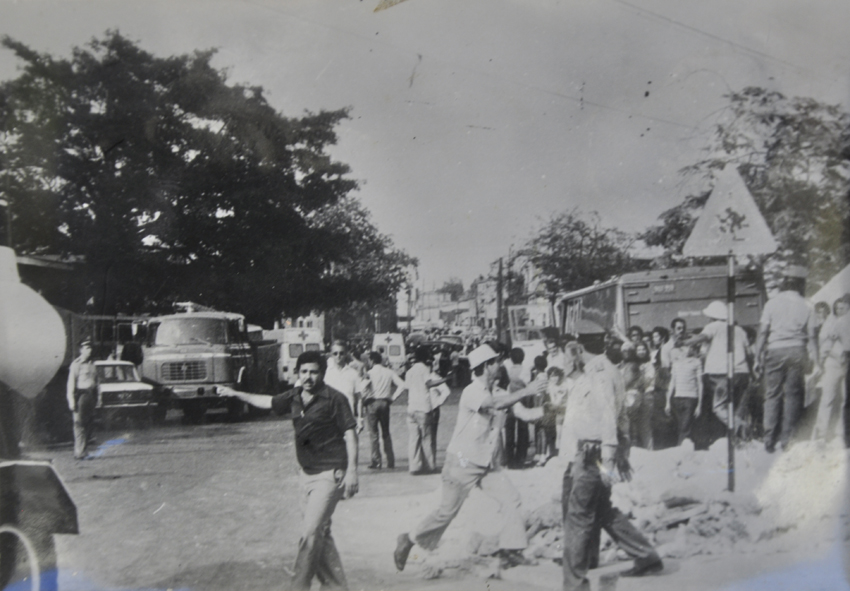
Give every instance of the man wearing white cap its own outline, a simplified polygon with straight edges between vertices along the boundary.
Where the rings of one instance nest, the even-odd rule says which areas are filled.
[[[726,383],[727,375],[727,345],[728,339],[727,306],[722,301],[713,301],[703,310],[703,314],[713,320],[703,328],[701,332],[686,341],[687,346],[700,343],[709,343],[709,348],[706,355],[704,368],[706,392],[706,396],[713,400],[713,409],[715,416],[725,425],[728,417],[727,413],[728,395]],[[745,331],[737,323],[734,327],[734,368],[732,384],[733,408],[738,409],[742,397],[748,386],[752,355],[748,345]]]
[[[535,394],[541,385],[520,390],[510,394],[495,388],[500,366],[498,354],[488,345],[481,345],[470,353],[468,358],[474,377],[472,383],[465,388],[459,400],[457,422],[446,453],[446,459],[442,472],[442,493],[440,506],[423,520],[410,534],[404,533],[398,537],[394,558],[397,570],[403,570],[414,542],[427,550],[434,550],[445,531],[460,509],[471,489],[476,486],[499,503],[503,521],[499,537],[500,554],[507,567],[523,563],[521,552],[527,545],[524,521],[520,511],[521,497],[504,471],[500,470],[497,459],[501,442],[502,410],[514,405],[526,396]],[[542,418],[542,409],[526,409],[530,412],[537,410]]]
[[[815,334],[816,320],[813,309],[802,296],[805,288],[806,269],[795,265],[789,265],[784,274],[783,289],[766,303],[762,313],[755,349],[756,356],[755,371],[764,366],[765,376],[764,430],[765,450],[773,452],[778,442],[784,451],[788,447],[802,412],[804,397],[804,376],[806,369],[808,351],[808,362],[817,364],[816,372],[820,374],[817,342]]]

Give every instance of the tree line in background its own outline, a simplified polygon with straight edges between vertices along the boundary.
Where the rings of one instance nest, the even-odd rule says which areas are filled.
[[[282,313],[295,316],[313,309],[349,311],[391,307],[394,295],[406,284],[406,269],[417,261],[397,247],[373,225],[369,213],[352,194],[359,187],[345,164],[333,161],[325,150],[336,142],[335,127],[348,116],[345,109],[287,118],[268,105],[261,87],[229,84],[225,73],[212,67],[213,50],[166,58],[154,57],[117,32],[110,31],[62,60],[41,54],[6,36],[1,43],[24,63],[20,77],[0,84],[0,190],[10,208],[13,245],[20,253],[76,256],[85,262],[80,267],[95,312],[109,314],[165,311],[174,301],[193,300],[224,310],[241,310],[251,321],[268,324]],[[714,130],[704,158],[680,171],[688,190],[681,204],[662,213],[657,224],[634,236],[604,225],[598,213],[571,209],[551,215],[508,260],[504,277],[509,303],[519,303],[527,288],[513,263],[520,256],[534,266],[548,295],[574,290],[621,273],[647,268],[713,263],[683,257],[682,248],[711,192],[713,172],[731,165],[738,169],[781,247],[771,260],[809,265],[814,286],[824,282],[850,261],[850,115],[840,107],[755,87],[728,94],[729,106]],[[633,255],[636,242],[663,249],[663,254],[651,262]],[[461,280],[452,277],[441,289],[455,302],[465,295]]]
[[[373,225],[369,214],[353,195],[358,183],[348,178],[349,167],[331,159],[325,150],[336,142],[335,127],[348,116],[346,109],[305,114],[302,118],[284,117],[268,104],[261,87],[229,84],[225,73],[211,66],[214,50],[166,58],[154,57],[117,32],[111,30],[63,60],[41,54],[6,36],[1,43],[24,63],[19,77],[0,84],[0,189],[10,209],[12,244],[19,253],[74,256],[85,262],[79,267],[92,299],[90,309],[103,314],[169,311],[173,301],[192,300],[223,310],[238,310],[255,322],[268,324],[284,311],[293,316],[315,309],[340,309],[389,302],[404,283],[406,266],[416,263]]]
[[[780,246],[775,254],[753,261],[769,270],[788,264],[803,264],[810,268],[810,289],[815,290],[850,262],[850,115],[838,105],[827,105],[810,98],[788,98],[774,91],[750,87],[728,94],[729,106],[715,127],[704,158],[681,171],[684,186],[692,187],[680,204],[660,214],[659,223],[634,236],[603,226],[597,212],[585,213],[575,209],[556,214],[542,223],[516,255],[527,258],[538,270],[549,294],[579,289],[618,274],[645,269],[704,264],[724,264],[724,259],[688,259],[681,252],[713,188],[713,173],[729,165],[737,168]],[[633,256],[635,241],[664,249],[661,255],[650,261]]]

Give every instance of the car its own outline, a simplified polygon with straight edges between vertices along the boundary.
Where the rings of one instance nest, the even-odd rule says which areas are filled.
[[[150,383],[143,382],[135,365],[128,361],[106,360],[94,362],[97,387],[96,411],[108,422],[117,414],[124,413],[132,415],[136,418],[146,418],[156,423],[164,420],[168,406],[167,396],[164,390]]]

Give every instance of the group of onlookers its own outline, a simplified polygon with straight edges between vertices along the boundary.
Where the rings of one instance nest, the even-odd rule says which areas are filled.
[[[778,290],[766,303],[757,330],[733,324],[732,371],[728,376],[728,304],[713,300],[702,312],[708,321],[699,332],[689,333],[685,318],[673,318],[669,329],[659,325],[647,331],[633,324],[625,333],[615,330],[604,336],[605,355],[619,368],[625,386],[619,412],[620,428],[632,445],[649,449],[679,445],[689,437],[697,448],[705,448],[731,429],[737,439],[762,439],[770,453],[778,446],[783,449],[802,436],[824,441],[842,435],[850,446],[850,425],[847,398],[847,367],[850,345],[850,294],[845,294],[830,305],[818,302],[814,307],[804,299],[805,269],[790,265]],[[547,406],[543,419],[532,426],[508,418],[504,435],[506,465],[516,467],[542,463],[557,452],[560,422],[574,379],[575,366],[566,362],[568,348],[578,346],[552,329],[544,329],[546,353],[534,360],[533,368],[518,376],[519,381],[548,380],[545,392],[537,401],[524,401],[527,406]],[[522,349],[514,349],[506,366],[522,364]],[[533,459],[526,454],[529,440],[536,447]],[[729,410],[730,389],[733,413]]]

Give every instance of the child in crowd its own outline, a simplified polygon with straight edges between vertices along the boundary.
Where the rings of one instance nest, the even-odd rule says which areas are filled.
[[[566,409],[567,393],[568,386],[566,382],[563,369],[553,365],[546,370],[547,384],[545,398],[544,415],[540,423],[540,430],[543,436],[543,449],[539,451],[536,461],[537,465],[543,465],[552,457],[557,455],[557,444],[559,437],[559,432]]]
[[[540,463],[541,459],[546,457],[546,440],[543,425],[543,418],[541,420],[533,424],[535,449],[534,464]],[[534,362],[534,366],[531,373],[532,377],[531,385],[540,382],[548,382],[547,369],[547,361],[546,356],[535,356]],[[545,390],[534,396],[533,408],[544,408],[547,398]]]
[[[678,427],[678,446],[682,443],[686,437],[690,437],[694,421],[699,416],[703,398],[702,365],[700,358],[700,344],[694,344],[688,348],[687,356],[672,355],[671,377],[666,400],[665,413],[671,416],[671,411],[675,411]]]

